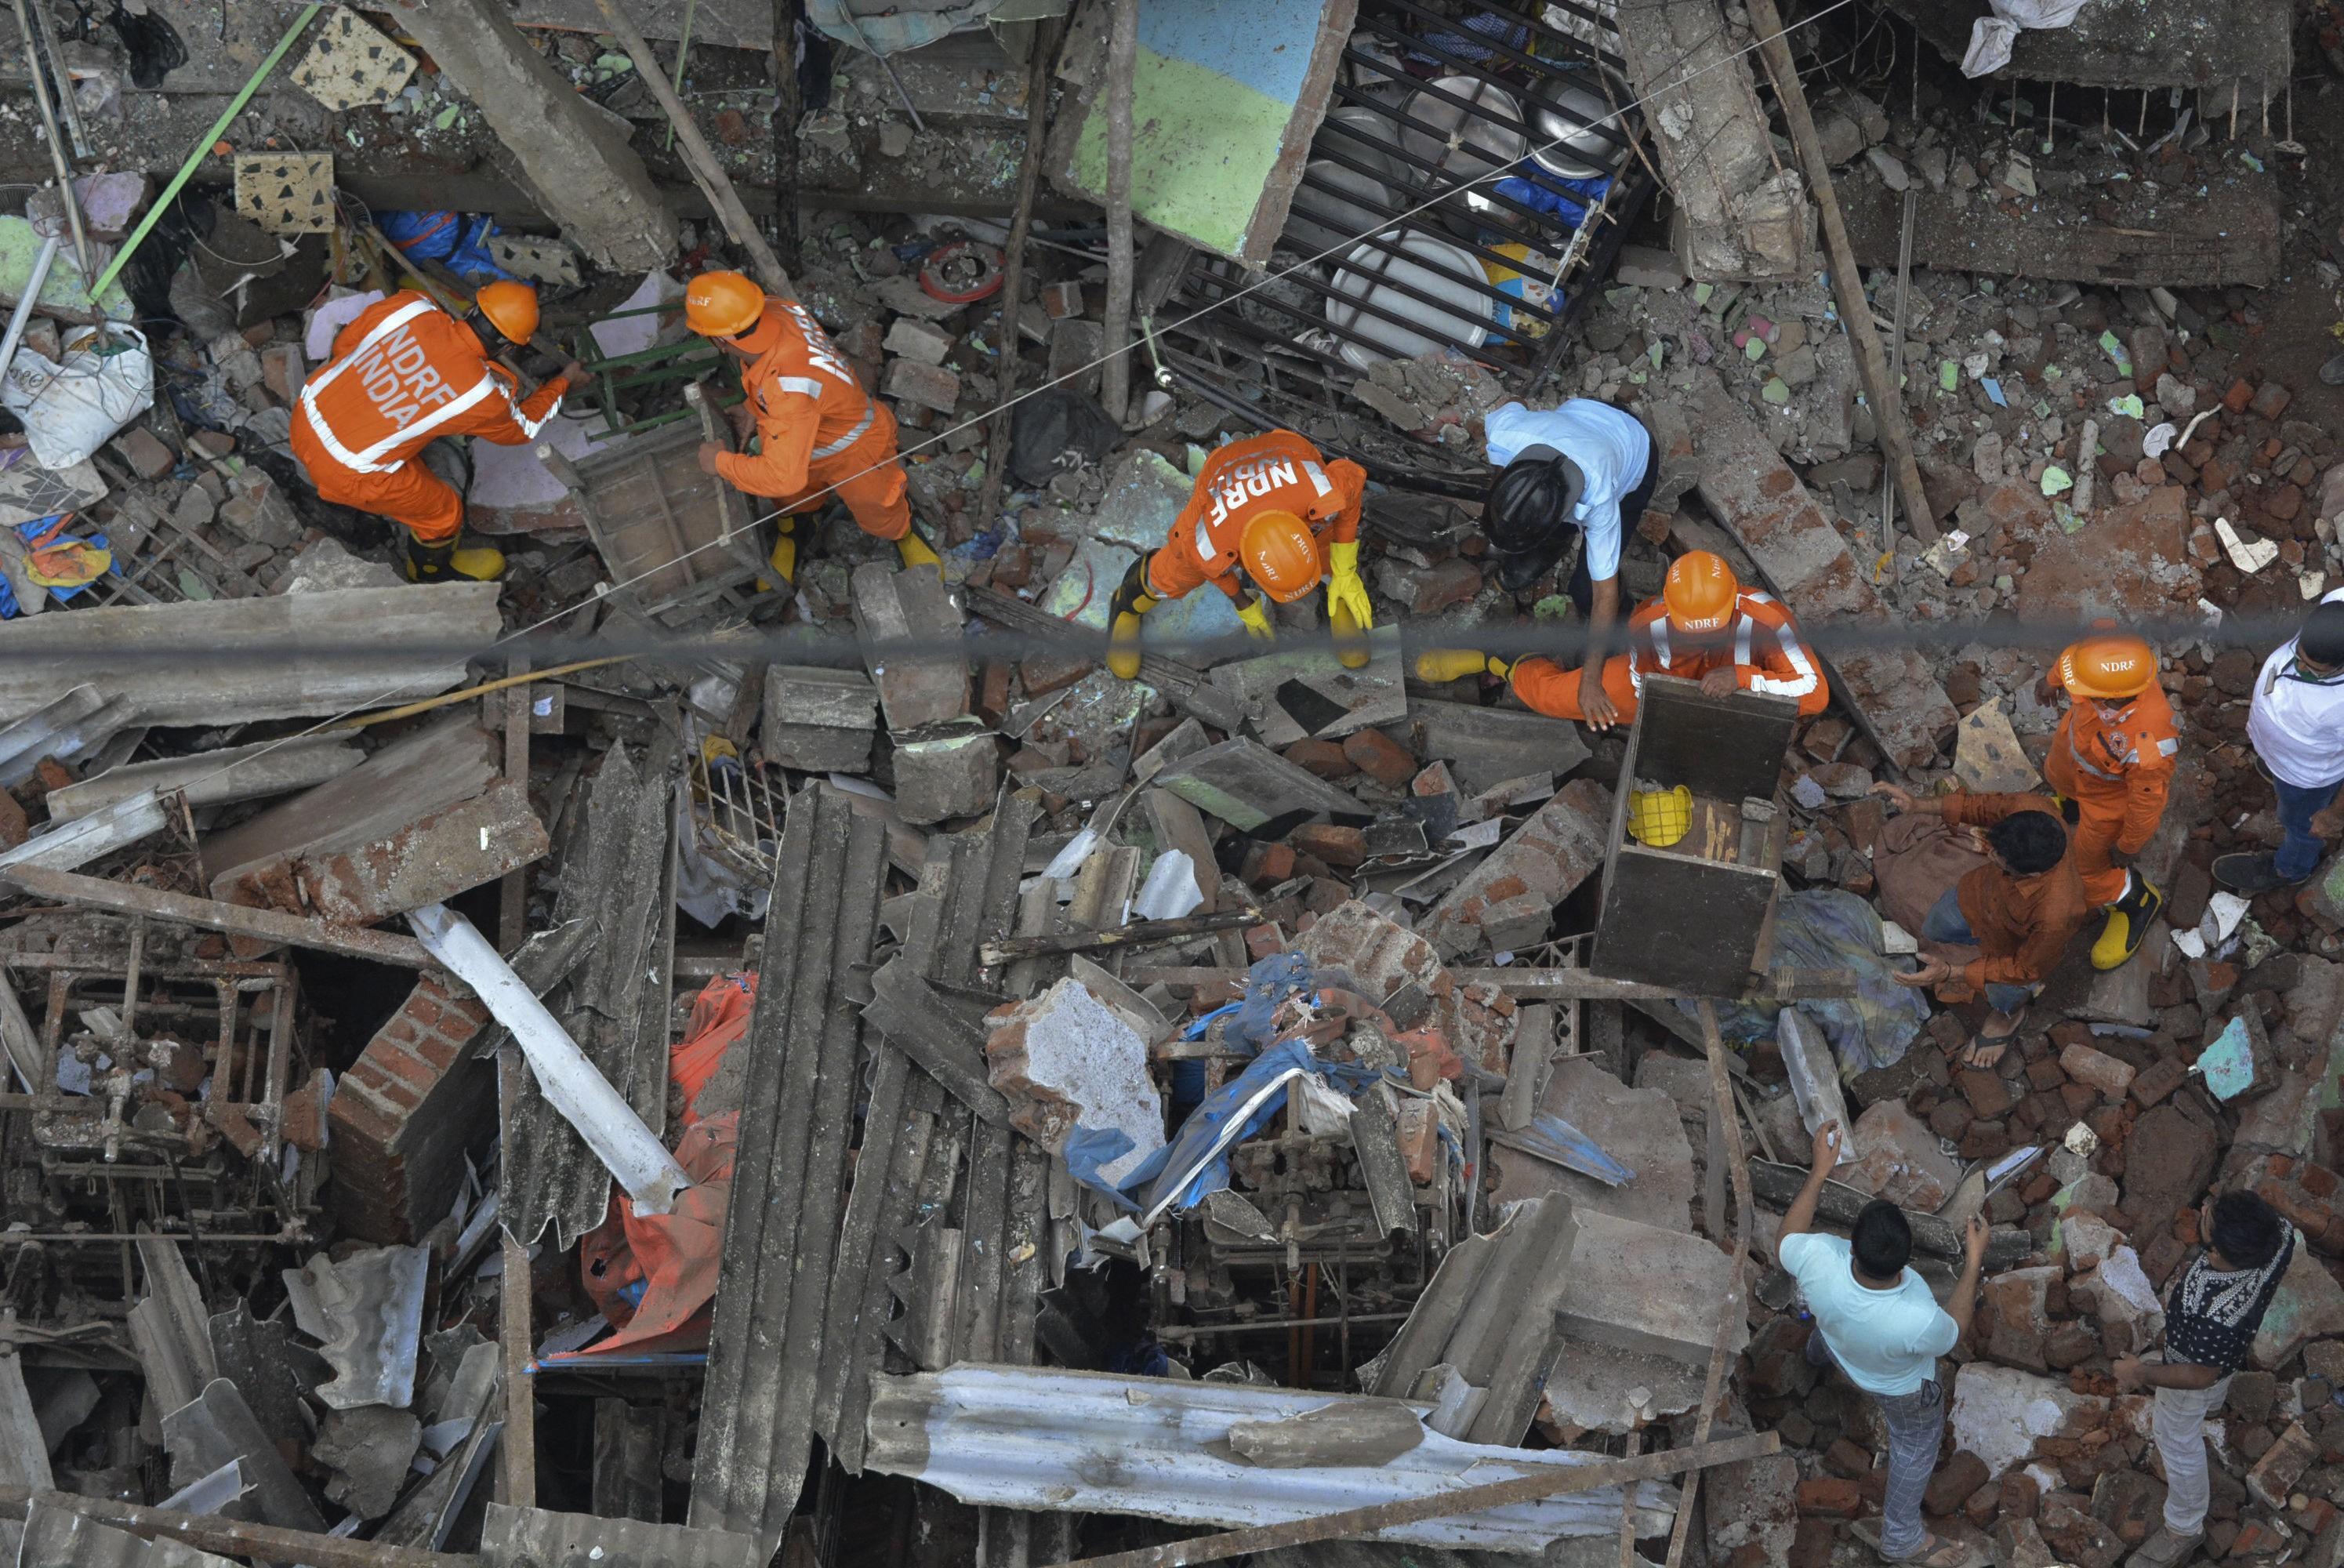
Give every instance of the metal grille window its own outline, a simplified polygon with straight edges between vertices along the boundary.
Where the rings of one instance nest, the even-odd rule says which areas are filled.
[[[1512,390],[1526,390],[1553,365],[1580,303],[1611,268],[1624,234],[1652,193],[1652,178],[1633,144],[1643,130],[1628,86],[1613,46],[1617,29],[1600,5],[1524,0],[1524,8],[1466,4],[1452,15],[1416,0],[1362,0],[1330,106],[1299,182],[1274,269],[1286,275],[1190,324],[1167,328],[1161,346],[1167,365],[1185,385],[1261,420],[1296,401],[1325,410],[1379,361],[1450,350],[1478,361]],[[1222,258],[1194,257],[1165,316],[1169,322],[1235,295],[1259,278]]]

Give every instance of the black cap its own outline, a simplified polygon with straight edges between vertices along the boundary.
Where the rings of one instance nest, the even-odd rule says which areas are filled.
[[[2299,647],[2301,656],[2322,666],[2344,665],[2344,602],[2329,602],[2318,605],[2308,618],[2299,635]]]

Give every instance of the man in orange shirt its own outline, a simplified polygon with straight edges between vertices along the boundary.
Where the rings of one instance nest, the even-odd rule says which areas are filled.
[[[1329,616],[1343,665],[1359,669],[1369,662],[1361,633],[1372,627],[1372,610],[1358,569],[1358,536],[1366,474],[1349,460],[1328,460],[1300,435],[1283,430],[1223,445],[1208,457],[1164,546],[1134,562],[1111,601],[1109,667],[1121,679],[1136,678],[1140,663],[1140,619],[1161,600],[1182,597],[1209,581],[1229,597],[1250,634],[1266,641],[1275,637],[1261,595],[1246,595],[1245,577],[1278,603],[1294,602],[1327,579]]]
[[[2073,850],[2086,897],[2108,913],[2091,956],[2098,969],[2117,968],[2136,953],[2162,902],[2161,894],[2129,864],[2155,834],[2165,810],[2177,751],[2177,735],[2170,705],[2157,680],[2157,658],[2150,644],[2139,637],[2107,633],[2086,638],[2066,649],[2046,683],[2065,690],[2071,698],[2045,761],[2045,778],[2069,805]]]
[[[303,383],[291,429],[292,450],[325,501],[385,517],[408,530],[407,574],[418,582],[457,576],[488,581],[502,573],[505,560],[496,549],[458,549],[464,514],[463,498],[417,460],[429,442],[444,436],[477,436],[505,446],[527,443],[557,410],[570,384],[584,373],[573,360],[524,400],[516,398],[516,375],[489,358],[490,348],[526,344],[537,329],[539,310],[535,291],[524,284],[500,280],[483,287],[461,321],[419,290],[399,291],[364,310],[337,335],[333,359]]]
[[[1698,680],[1706,694],[1719,697],[1738,690],[1795,698],[1801,716],[1821,713],[1830,693],[1818,662],[1803,642],[1791,614],[1767,593],[1742,588],[1729,563],[1713,552],[1694,550],[1672,562],[1661,596],[1642,605],[1629,620],[1629,652],[1610,657],[1601,667],[1601,686],[1622,723],[1633,721],[1644,676],[1655,673]],[[1512,663],[1472,650],[1431,650],[1418,657],[1419,678],[1438,683],[1484,672],[1508,681],[1526,705],[1551,716],[1585,721],[1581,692],[1584,671],[1537,654]]]
[[[2061,959],[2068,943],[2088,920],[2090,907],[2056,802],[2039,794],[1963,794],[1922,798],[1884,781],[1872,788],[1901,811],[1940,815],[1951,825],[1969,828],[1972,845],[1988,858],[1945,893],[1926,916],[1921,936],[1931,942],[1979,948],[1982,955],[1959,972],[1959,977],[1983,992],[1992,1012],[1959,1056],[1959,1066],[1991,1068],[2017,1033],[2029,1001]],[[1933,957],[1896,977],[1900,984],[1921,987],[1956,976],[1952,966]]]
[[[701,469],[745,492],[780,501],[779,538],[770,559],[778,576],[794,581],[793,514],[813,511],[834,492],[866,534],[896,543],[904,565],[942,568],[937,555],[913,529],[904,469],[897,459],[897,425],[892,411],[866,393],[841,352],[801,303],[767,295],[753,280],[736,271],[710,271],[692,278],[685,297],[686,325],[743,362],[743,385],[754,422],[757,450],[733,454],[716,442],[703,442],[697,452]]]

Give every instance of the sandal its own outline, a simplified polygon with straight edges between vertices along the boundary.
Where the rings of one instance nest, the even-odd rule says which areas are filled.
[[[1931,1533],[1925,1535],[1923,1546],[1912,1554],[1892,1559],[1882,1555],[1882,1561],[1911,1568],[1965,1568],[1973,1560],[1972,1548],[1962,1542],[1942,1539]],[[1881,1521],[1864,1520],[1853,1525],[1853,1533],[1876,1553],[1880,1553]]]
[[[2015,1031],[2011,1036],[1988,1037],[1981,1033],[1974,1034],[1969,1040],[1956,1054],[1956,1066],[1965,1069],[1990,1070],[1995,1067],[2016,1038]]]

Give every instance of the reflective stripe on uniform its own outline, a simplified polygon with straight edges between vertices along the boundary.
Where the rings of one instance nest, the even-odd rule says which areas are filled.
[[[512,416],[528,439],[533,440],[545,424],[559,413],[566,395],[566,391],[558,396],[541,417],[533,420],[525,416],[519,402],[512,405]],[[506,395],[510,400],[510,393],[509,389]]]
[[[1302,465],[1303,471],[1310,481],[1318,496],[1322,499],[1333,493],[1333,487],[1325,475],[1319,464],[1314,460],[1305,460]]]
[[[1816,691],[1819,678],[1814,665],[1798,637],[1788,624],[1773,627],[1778,649],[1796,673],[1788,679],[1754,673],[1748,688],[1754,693],[1802,698]]]
[[[775,376],[769,379],[765,385],[778,388],[783,391],[802,394],[818,400],[823,389],[822,382],[809,377],[787,376]]]
[[[2160,754],[2169,757],[2174,756],[2177,752],[2177,739],[2167,738],[2158,741],[2157,747]]]
[[[399,461],[384,464],[371,460],[380,450],[369,448],[371,456],[354,451],[346,446],[328,424],[318,403],[318,395],[381,340],[400,329],[420,315],[439,308],[428,300],[417,300],[392,313],[369,331],[349,353],[304,383],[298,397],[308,422],[319,441],[338,462],[359,472],[390,472],[403,465]]]
[[[875,422],[876,404],[866,404],[865,411],[861,420],[846,434],[822,447],[815,449],[809,454],[810,460],[826,459],[841,454],[871,430]]]
[[[466,391],[434,409],[429,414],[398,430],[360,452],[354,466],[366,472],[379,471],[377,460],[395,448],[419,438],[429,440],[429,432],[473,407],[489,396],[502,389],[495,377],[484,374],[480,381]]]

